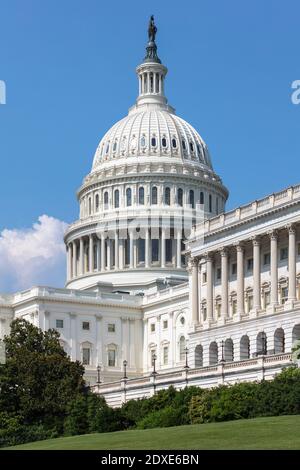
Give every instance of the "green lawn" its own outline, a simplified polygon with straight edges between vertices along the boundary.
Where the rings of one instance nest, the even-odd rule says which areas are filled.
[[[172,449],[248,449],[300,449],[300,415],[296,416],[286,416],[215,423],[146,430],[135,430],[101,434],[93,434],[47,440],[12,447],[9,449],[36,450],[128,450],[143,449],[147,450]]]

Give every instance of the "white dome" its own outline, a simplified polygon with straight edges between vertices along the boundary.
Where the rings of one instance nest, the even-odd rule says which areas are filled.
[[[160,106],[153,106],[140,110],[136,109],[127,116],[116,123],[103,137],[96,151],[93,162],[93,167],[92,171],[97,171],[102,164],[120,159],[124,162],[124,158],[129,157],[137,157],[141,162],[147,159],[167,160],[175,163],[181,161],[186,163],[191,162],[195,163],[207,170],[212,170],[211,162],[207,146],[195,129],[188,123],[179,117]]]

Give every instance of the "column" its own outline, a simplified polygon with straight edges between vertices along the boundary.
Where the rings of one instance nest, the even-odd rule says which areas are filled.
[[[50,316],[50,312],[48,311],[44,311],[44,320],[43,329],[45,332],[49,330],[50,326],[50,320],[49,322]]]
[[[181,234],[182,236],[181,231],[182,230],[178,230],[177,233],[177,264],[177,268],[181,269]]]
[[[129,264],[130,269],[133,269],[134,263],[133,265],[134,261],[133,259],[134,255],[133,244],[134,242],[133,233],[131,230],[129,234],[130,238],[130,266]]]
[[[222,315],[223,319],[229,318],[228,317],[228,264],[228,253],[227,249],[223,249],[221,252],[221,297]]]
[[[289,281],[288,290],[288,300],[296,300],[296,230],[294,225],[291,225],[287,227],[288,229],[289,236],[288,259]]]
[[[101,235],[101,270],[102,272],[105,271],[105,240],[103,232]]]
[[[270,233],[270,259],[271,281],[271,305],[274,306],[278,304],[278,234],[274,231]]]
[[[198,260],[194,258],[190,262],[191,268],[192,284],[191,289],[192,303],[191,301],[192,315],[192,322],[197,325],[199,316],[198,313]]]
[[[209,321],[213,320],[213,260],[211,256],[207,256],[207,318]]]
[[[84,241],[82,236],[80,239],[79,256],[79,264],[80,274],[83,275],[84,275]]]
[[[69,281],[72,277],[72,245],[70,242],[68,245],[68,279]]]
[[[166,254],[165,250],[166,246],[165,235],[165,230],[166,229],[162,228],[161,237],[161,267],[164,268],[165,268],[165,264]]]
[[[119,241],[118,232],[116,229],[115,236],[115,268],[116,270],[119,269]]]
[[[260,242],[258,238],[255,238],[251,241],[253,241],[253,299],[254,309],[258,309],[257,310],[261,309],[261,283],[260,260]]]
[[[148,268],[149,266],[149,244],[150,246],[149,239],[149,231],[148,226],[145,231],[145,267]]]
[[[124,243],[125,243],[124,239],[120,239],[119,242],[119,269],[124,269]]]
[[[89,237],[89,272],[93,272],[94,268],[94,250],[93,237],[91,234]]]
[[[77,275],[77,246],[75,241],[73,241],[72,244],[73,250],[72,248],[73,258],[73,277],[74,279]]]
[[[97,240],[97,271],[99,272],[101,269],[101,242],[98,238]]]
[[[236,246],[237,254],[237,312],[238,316],[240,316],[244,314],[244,250],[243,245],[239,244]]]
[[[107,252],[106,250],[107,256],[107,269],[110,270],[111,270],[111,239],[109,238],[107,238]]]

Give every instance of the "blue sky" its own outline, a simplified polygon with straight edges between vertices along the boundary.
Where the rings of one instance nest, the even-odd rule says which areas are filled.
[[[141,1],[59,0],[0,0],[0,79],[7,83],[7,105],[0,105],[0,147],[1,169],[0,200],[0,229],[21,230],[32,227],[43,213],[67,223],[77,218],[78,210],[75,194],[84,176],[89,172],[94,152],[102,135],[116,121],[125,115],[136,98],[137,90],[135,68],[142,60],[147,37],[148,16],[154,13],[158,29],[157,42],[160,57],[169,70],[166,85],[167,97],[179,114],[196,128],[209,146],[215,169],[231,192],[227,208],[234,207],[299,182],[300,128],[300,105],[296,106],[291,103],[291,83],[300,78],[299,39],[300,2],[293,0],[233,0]]]

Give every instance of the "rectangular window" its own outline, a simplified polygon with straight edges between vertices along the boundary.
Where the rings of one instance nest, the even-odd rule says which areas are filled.
[[[235,263],[234,262],[231,266],[231,273],[233,276],[236,275],[237,271],[237,264]]]
[[[166,365],[168,364],[168,347],[164,347],[163,350],[163,364]]]
[[[154,357],[156,356],[155,351],[156,350],[151,350],[151,365],[153,368],[154,364]]]
[[[116,363],[116,351],[114,349],[110,349],[109,351],[108,349],[108,366],[111,367],[115,367]]]
[[[155,323],[151,323],[150,326],[150,330],[151,332],[155,332]]]
[[[248,314],[253,308],[253,296],[251,295],[249,295],[247,300],[248,308]]]
[[[253,271],[253,258],[249,258],[248,260],[247,258],[247,270],[249,271]]]
[[[286,246],[285,248],[281,248],[280,253],[280,260],[284,260],[288,258],[288,249]]]
[[[264,295],[264,305],[265,309],[269,304],[270,306],[270,292],[265,292]]]
[[[263,259],[263,263],[266,267],[266,265],[270,265],[270,253],[265,253]]]
[[[152,262],[158,262],[159,260],[159,240],[157,239],[152,239],[151,241],[152,247],[151,252],[152,250]]]
[[[202,279],[203,284],[205,284],[207,281],[207,273],[205,272],[203,272]]]
[[[111,333],[115,333],[115,324],[108,324],[108,332]]]
[[[232,313],[233,315],[236,314],[237,310],[237,301],[235,298],[232,302]]]
[[[217,272],[216,270],[217,276],[216,274],[217,280],[219,280],[221,279],[221,268],[217,268]]]
[[[221,317],[221,303],[219,303],[216,305],[217,315],[219,317]]]
[[[82,351],[82,361],[83,365],[90,365],[90,348],[83,348]]]
[[[283,304],[287,301],[288,297],[288,288],[286,287],[282,287],[281,290],[281,303]]]
[[[83,322],[82,323],[82,329],[85,330],[90,330],[90,323],[85,321]]]
[[[64,325],[63,324],[63,320],[59,319],[56,319],[56,328],[61,329],[62,329]]]
[[[168,322],[169,321],[165,320],[163,322],[163,329],[167,329],[168,327]]]

